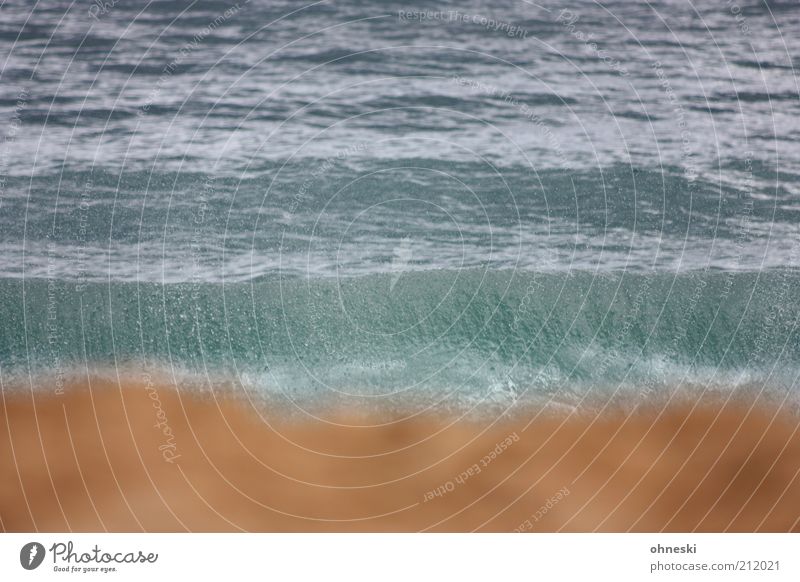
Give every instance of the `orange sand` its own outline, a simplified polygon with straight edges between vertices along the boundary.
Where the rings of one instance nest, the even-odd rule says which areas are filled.
[[[494,424],[429,417],[410,420],[372,419],[379,426],[363,427],[365,418],[338,415],[341,426],[317,421],[281,421],[280,413],[253,409],[250,403],[132,382],[120,387],[115,382],[92,379],[91,389],[71,385],[64,395],[5,390],[0,406],[0,529],[7,531],[142,531],[421,531],[800,531],[800,418],[749,396],[729,405],[686,403],[630,414],[529,415],[532,424],[518,418]],[[151,395],[157,391],[161,420]]]

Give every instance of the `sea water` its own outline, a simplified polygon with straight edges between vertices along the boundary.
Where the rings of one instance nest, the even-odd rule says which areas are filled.
[[[355,407],[421,403],[461,408],[536,402],[573,406],[615,396],[638,404],[680,392],[726,394],[738,388],[793,395],[799,369],[800,104],[792,57],[800,53],[800,7],[794,2],[612,2],[601,5],[519,2],[439,4],[337,2],[213,2],[5,2],[0,10],[0,131],[0,376],[5,383],[55,388],[87,373],[134,373],[154,369],[181,383],[228,384],[302,405],[332,397]]]

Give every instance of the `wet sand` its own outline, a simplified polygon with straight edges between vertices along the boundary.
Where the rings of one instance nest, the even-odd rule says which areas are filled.
[[[285,418],[280,412],[217,394],[198,395],[163,384],[128,381],[124,384],[95,378],[89,387],[70,384],[60,396],[47,389],[5,389],[0,406],[0,530],[12,531],[628,531],[800,531],[800,418],[781,406],[741,395],[733,403],[684,401],[637,412],[610,411],[575,414],[538,411],[496,423],[427,416],[403,420],[374,416],[335,414],[336,423]]]

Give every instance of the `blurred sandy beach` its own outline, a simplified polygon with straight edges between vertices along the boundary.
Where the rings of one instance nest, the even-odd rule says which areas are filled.
[[[63,394],[5,388],[0,406],[0,528],[4,531],[586,531],[800,531],[800,419],[783,406],[743,394],[731,402],[687,401],[657,405],[636,413],[616,411],[569,413],[533,411],[513,419],[480,421],[430,416],[400,419],[391,416],[339,414],[336,423],[309,418],[286,420],[286,415],[230,397],[181,391],[169,385],[93,378],[88,383],[67,385]]]

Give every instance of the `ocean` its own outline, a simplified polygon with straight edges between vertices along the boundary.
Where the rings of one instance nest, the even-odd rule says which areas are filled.
[[[800,4],[790,1],[556,3],[519,1],[450,3],[213,1],[12,2],[0,9],[0,382],[60,392],[71,378],[158,374],[199,390],[222,386],[296,406],[405,407],[506,411],[525,403],[572,408],[612,401],[636,406],[682,393],[725,397],[740,388],[790,398],[796,394],[800,355],[797,328],[800,298],[800,96],[792,56],[800,53]]]

